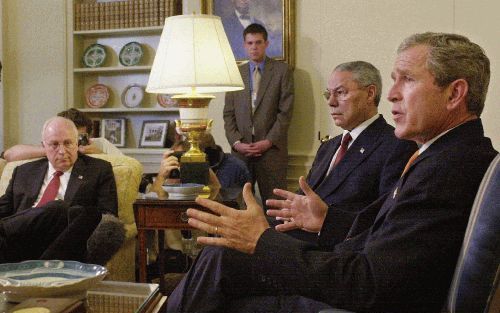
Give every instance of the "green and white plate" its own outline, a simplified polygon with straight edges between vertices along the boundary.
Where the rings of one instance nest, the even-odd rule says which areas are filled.
[[[122,65],[127,66],[133,66],[139,64],[143,57],[144,53],[143,49],[140,43],[136,42],[130,42],[125,45],[124,45],[120,51],[119,56],[119,60]]]
[[[83,58],[83,63],[86,67],[90,67],[93,68],[102,66],[106,59],[107,55],[105,46],[104,46],[100,44],[93,44],[89,46],[88,46],[84,53]]]

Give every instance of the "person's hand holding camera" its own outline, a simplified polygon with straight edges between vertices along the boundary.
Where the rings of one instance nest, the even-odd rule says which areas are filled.
[[[171,150],[167,150],[163,155],[163,158],[161,162],[159,171],[157,177],[157,178],[161,179],[162,185],[165,180],[165,179],[169,178],[174,170],[179,170],[180,165],[178,157],[174,155],[175,152]]]
[[[169,149],[164,154],[160,166],[159,171],[152,185],[151,186],[150,191],[156,192],[160,199],[166,199],[168,195],[162,187],[166,179],[170,178],[173,171],[179,171],[180,164],[178,158],[174,155],[174,151]]]

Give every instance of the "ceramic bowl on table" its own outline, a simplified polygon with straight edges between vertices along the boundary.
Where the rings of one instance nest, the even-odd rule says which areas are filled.
[[[202,192],[204,185],[200,184],[190,183],[186,183],[182,184],[171,184],[163,185],[163,189],[168,193],[168,199],[173,200],[193,200]]]
[[[108,272],[106,268],[102,266],[93,264],[87,264],[74,261],[44,260],[31,260],[17,263],[10,263],[0,264],[0,289],[4,294],[8,301],[15,302],[20,302],[27,298],[40,297],[66,297],[85,298],[87,290],[106,276]]]

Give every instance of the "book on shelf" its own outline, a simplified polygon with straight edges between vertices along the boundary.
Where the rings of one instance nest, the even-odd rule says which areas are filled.
[[[104,3],[98,3],[98,29],[105,29],[105,20]]]
[[[168,0],[169,6],[169,12],[170,12],[169,16],[171,16],[176,15],[175,0]]]
[[[133,2],[133,6],[134,20],[133,27],[139,27],[140,23],[139,18],[139,2],[138,0],[134,0]]]
[[[121,2],[118,2],[119,11],[118,20],[118,27],[121,28],[125,28],[125,10],[124,12],[125,6],[124,7],[125,2],[123,1],[119,1]]]
[[[94,9],[95,3],[89,3],[88,6],[88,21],[89,19],[88,28],[90,30],[94,30],[95,28],[95,24]]]
[[[153,2],[152,0],[152,19],[153,25],[161,25],[159,14],[158,0],[154,0]]]
[[[165,6],[165,0],[158,0],[158,4],[159,8],[158,13],[159,11],[159,19],[160,25],[163,25],[164,21],[166,17]]]
[[[144,0],[138,0],[139,2],[139,25],[140,27],[144,27],[145,25],[144,6]]]
[[[95,3],[93,9],[94,7],[94,29],[98,30],[101,29],[100,21],[99,8],[99,3]]]
[[[74,7],[74,23],[73,27],[75,31],[76,31],[80,30],[81,26],[81,5],[80,3],[76,3]]]

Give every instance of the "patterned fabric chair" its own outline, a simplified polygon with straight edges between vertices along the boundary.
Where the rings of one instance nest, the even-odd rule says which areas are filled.
[[[143,170],[142,165],[136,160],[130,157],[113,155],[99,154],[91,155],[91,156],[105,160],[111,163],[117,187],[118,201],[118,217],[123,222],[125,230],[125,240],[122,246],[106,265],[110,273],[106,279],[120,281],[135,281],[135,249],[137,230],[135,223],[133,211],[133,203],[136,199]],[[0,182],[0,195],[4,194],[9,182],[15,167],[33,160],[26,160],[10,162],[0,159],[0,171],[1,175]]]
[[[500,153],[491,163],[483,179],[476,196],[470,216],[462,247],[453,278],[444,312],[449,313],[500,313],[500,181]],[[320,310],[320,313],[353,313],[340,309]]]

